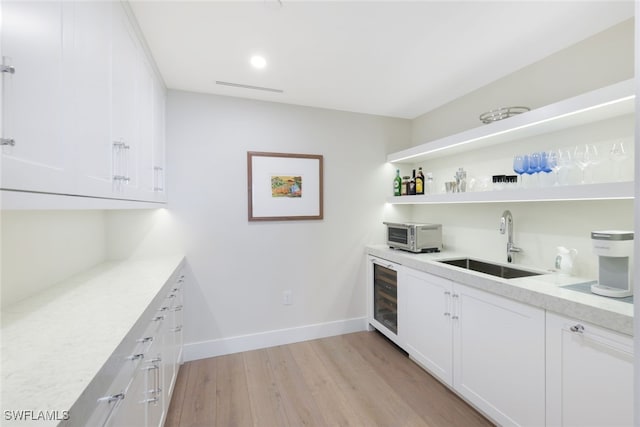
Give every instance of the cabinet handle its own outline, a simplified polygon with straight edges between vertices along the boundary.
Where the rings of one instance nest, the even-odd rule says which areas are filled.
[[[130,180],[128,169],[129,152],[130,146],[126,144],[122,137],[117,141],[113,141],[112,158],[112,166],[113,180],[115,184],[115,191],[122,191],[122,183],[127,184]]]
[[[154,340],[152,336],[148,336],[136,340],[136,342],[141,343],[146,343]]]
[[[164,315],[159,315],[161,316],[157,316],[153,318],[152,317],[152,321],[156,322],[158,321],[162,321],[166,318],[165,317]]]
[[[162,361],[162,358],[159,356],[148,360],[148,363],[157,363]],[[154,365],[156,369],[159,366],[155,365]],[[153,369],[153,368],[154,367],[150,368]]]
[[[168,306],[164,306],[162,307],[157,311],[162,312],[164,312],[170,309],[169,308]]]
[[[103,402],[112,403],[110,402],[121,400],[125,398],[125,394],[123,393],[118,393],[111,395],[107,396],[97,399],[97,402]]]
[[[180,325],[174,328],[170,329],[170,332],[181,332],[182,330],[182,325]]]
[[[127,357],[126,356],[126,360],[134,361],[137,360],[145,358],[143,353],[137,353],[139,354],[134,354]]]
[[[571,332],[578,333],[583,333],[584,331],[584,326],[580,324],[576,324],[576,325],[570,327]]]
[[[164,170],[162,167],[154,166],[153,171],[154,169],[154,186],[153,191],[158,192],[163,192],[164,190]]]
[[[444,291],[445,299],[445,303],[444,316],[446,316],[450,317],[451,315],[450,311],[451,311],[451,303],[450,299],[451,293],[450,291]]]
[[[4,65],[0,65],[0,72],[5,73],[11,74],[15,74],[15,67],[13,66],[9,66],[2,64]]]
[[[159,400],[159,398],[158,397],[155,397],[151,398],[145,399],[141,401],[140,402],[140,403],[153,404],[157,404]]]
[[[0,138],[0,146],[15,146],[15,140],[12,138]]]
[[[451,310],[453,314],[451,318],[453,320],[457,320],[459,319],[458,310],[458,306],[459,294],[455,293],[452,293],[452,298],[456,300],[452,300],[452,308]]]
[[[175,307],[170,311],[176,312],[181,311],[183,310],[183,306],[181,305],[179,305]]]

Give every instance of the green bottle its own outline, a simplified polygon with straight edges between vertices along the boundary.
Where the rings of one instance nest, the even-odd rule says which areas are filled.
[[[394,179],[393,185],[394,191],[394,196],[401,196],[402,179],[400,176],[400,172],[398,168],[396,171],[396,176]]]

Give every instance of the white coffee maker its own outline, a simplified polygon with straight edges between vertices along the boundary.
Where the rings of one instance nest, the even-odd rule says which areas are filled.
[[[604,230],[606,231],[592,231],[591,236],[593,247],[593,252],[599,257],[598,268],[598,283],[591,286],[591,290],[593,293],[609,297],[625,297],[633,295],[633,243],[634,235],[633,231]]]

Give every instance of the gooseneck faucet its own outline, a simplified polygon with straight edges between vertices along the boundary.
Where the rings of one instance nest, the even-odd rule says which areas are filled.
[[[509,210],[505,210],[502,215],[500,221],[500,233],[504,235],[506,231],[508,236],[507,247],[507,259],[508,263],[513,263],[513,258],[512,254],[517,253],[522,251],[522,249],[515,246],[513,242],[513,218],[511,213]]]

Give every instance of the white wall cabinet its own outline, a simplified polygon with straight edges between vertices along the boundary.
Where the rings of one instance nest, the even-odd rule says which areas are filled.
[[[413,359],[501,425],[541,426],[545,421],[545,392],[544,311],[539,309],[482,291],[464,286],[442,278],[404,267],[402,277],[402,292],[399,297],[399,345],[405,349]]]
[[[68,9],[68,4],[60,1],[42,2],[15,2],[2,3],[2,52],[4,65],[15,67],[15,73],[3,72],[3,138],[15,140],[15,146],[2,145],[2,187],[20,190],[61,192],[73,186],[72,161],[72,148],[64,138],[63,127],[65,117],[68,113],[61,102],[64,98],[65,66],[63,62],[63,51],[71,41],[69,32],[61,18]]]
[[[158,183],[158,167],[164,170],[164,117],[164,87],[150,63],[125,7],[121,2],[10,2],[3,2],[2,25],[2,51],[5,65],[14,66],[15,73],[3,72],[2,110],[3,114],[3,138],[12,139],[15,145],[2,145],[2,189],[44,193],[145,201],[165,202],[164,183]]]
[[[583,322],[547,312],[546,326],[547,379],[547,426],[633,426],[633,338]]]

